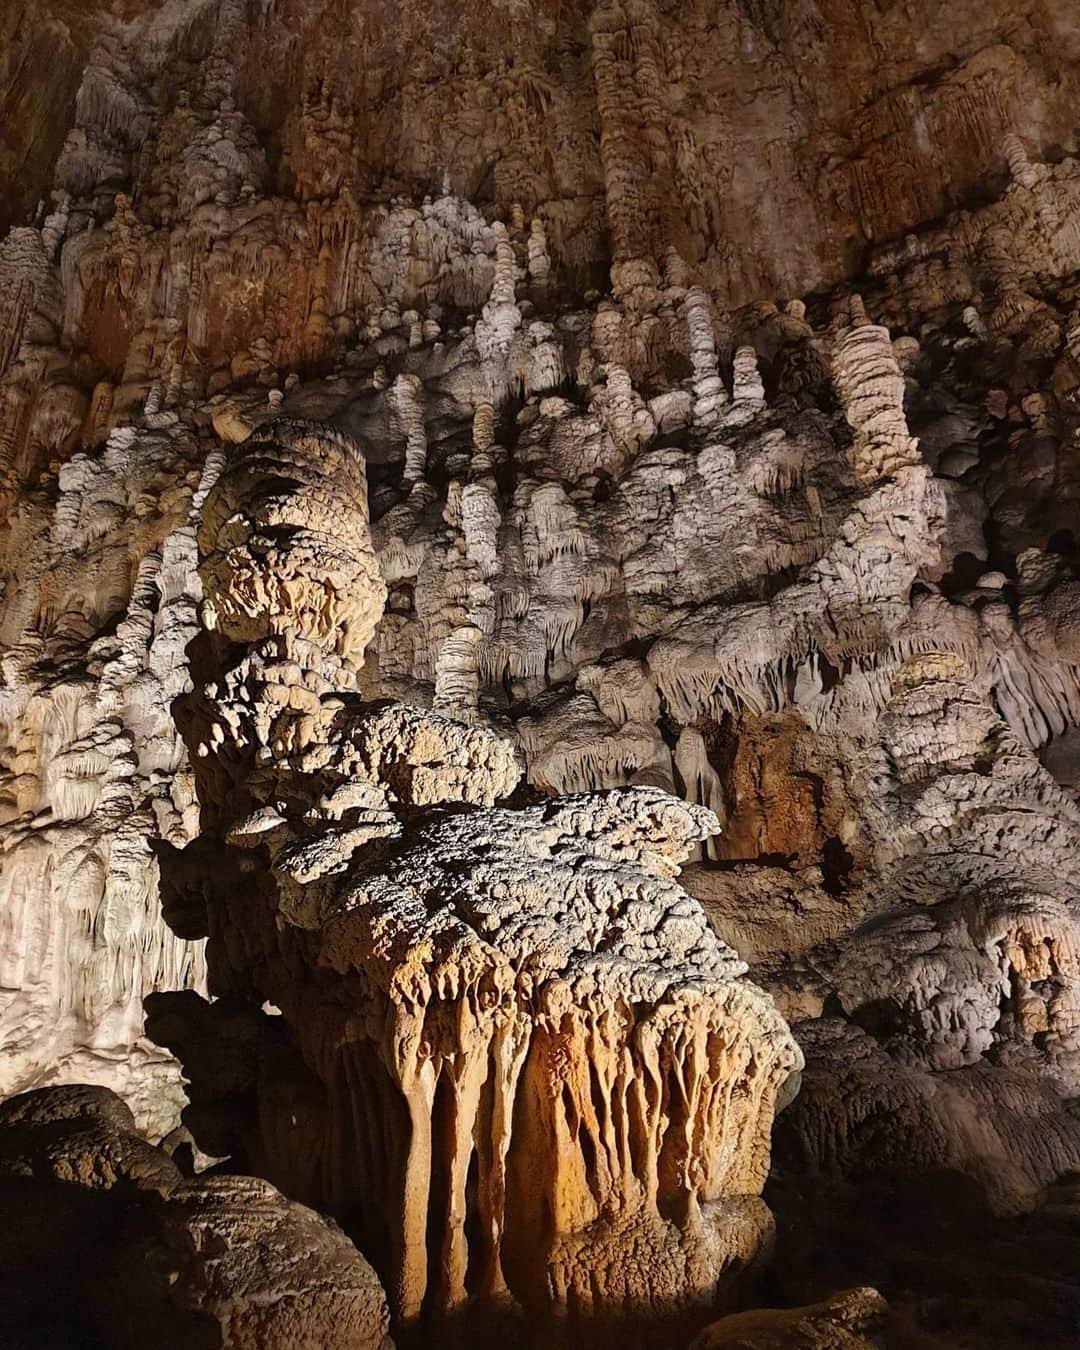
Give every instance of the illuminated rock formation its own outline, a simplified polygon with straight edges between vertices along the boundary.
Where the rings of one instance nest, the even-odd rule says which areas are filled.
[[[73,1080],[119,1090],[151,1138],[167,1134],[183,1105],[214,1153],[343,1214],[384,1273],[395,1269],[390,1221],[361,1224],[370,1158],[348,1173],[334,1055],[284,993],[298,970],[320,969],[309,1006],[326,1012],[321,934],[348,875],[459,885],[442,856],[457,849],[469,887],[495,868],[524,880],[505,912],[536,905],[536,876],[594,875],[599,837],[568,835],[550,857],[538,845],[543,798],[617,790],[619,830],[679,836],[685,886],[793,1026],[808,1059],[804,1090],[778,1130],[779,1253],[769,1286],[793,1306],[872,1284],[912,1335],[1053,1344],[1075,1338],[1066,1219],[1076,1141],[1075,792],[1080,783],[1077,506],[1080,501],[1080,184],[1075,121],[1080,54],[1072,5],[898,4],[659,4],[654,0],[373,7],[357,0],[11,0],[0,22],[0,555],[0,1093]],[[460,1242],[429,1241],[428,1306],[460,1294]],[[466,886],[454,902],[467,949],[517,970],[520,960],[487,940]],[[248,441],[275,483],[249,478],[239,454],[211,500],[227,447]],[[589,1179],[567,1233],[629,1183]],[[143,1029],[143,998],[154,990],[153,1031],[202,1068],[192,1082]],[[432,1210],[457,1194],[440,1159],[465,1156],[446,1143],[431,1153]],[[984,1285],[979,1261],[1017,1282],[982,1307],[956,1290]],[[196,537],[203,526],[212,634],[200,636]],[[465,1242],[477,1252],[477,1162],[466,1170]],[[542,1258],[571,1291],[579,1268],[556,1243]],[[692,1284],[682,1235],[665,1267]],[[614,1238],[595,1244],[598,1271],[620,1261]],[[431,1107],[438,1123],[453,1115],[448,1085]],[[799,1232],[829,1259],[799,1256]]]
[[[202,986],[206,971],[200,947],[177,940],[161,925],[154,840],[183,844],[197,824],[193,785],[169,706],[188,681],[184,650],[196,626],[196,543],[189,514],[217,472],[213,456],[200,472],[191,459],[191,444],[155,433],[140,438],[124,428],[114,432],[99,456],[76,455],[64,466],[53,521],[19,513],[12,526],[20,580],[9,596],[3,719],[9,754],[4,773],[4,836],[0,918],[0,1029],[5,1047],[0,1079],[7,1090],[54,1077],[101,1082],[124,1090],[142,1124],[163,1133],[171,1128],[183,1099],[174,1065],[142,1036],[142,997],[156,987]]]
[[[401,1324],[510,1300],[547,1319],[556,1314],[587,1339],[589,1325],[677,1325],[733,1299],[741,1276],[768,1249],[770,1222],[761,1200],[773,1110],[801,1057],[767,998],[739,978],[745,968],[673,878],[682,859],[716,827],[709,813],[649,787],[507,808],[493,805],[514,790],[519,772],[511,746],[489,732],[406,707],[365,705],[354,691],[359,652],[379,619],[384,595],[369,543],[361,448],[340,433],[282,420],[238,446],[203,506],[200,544],[207,679],[187,713],[206,828],[190,865],[182,853],[167,868],[164,884],[195,885],[205,906],[211,991],[279,1008],[288,1039],[314,1077],[304,1130],[287,1128],[295,1113],[267,1071],[256,1081],[257,1113],[231,1122],[246,1156],[287,1190],[356,1223],[365,1249],[379,1255]],[[215,1055],[192,1039],[198,1021],[212,1027],[221,1004],[199,1011],[187,1000],[161,996],[150,1023],[182,1057],[196,1101],[217,1091]],[[220,876],[198,871],[200,860],[218,856]]]
[[[830,979],[844,1014],[863,1031],[826,1022],[808,1030],[808,1087],[786,1128],[791,1148],[807,1148],[820,1166],[836,1175],[868,1165],[863,1150],[887,1169],[918,1136],[922,1168],[949,1168],[976,1176],[1000,1210],[1024,1209],[1071,1164],[1080,1143],[1080,1124],[1062,1107],[1075,1090],[1080,1063],[1080,973],[1075,956],[1078,917],[1072,904],[1080,831],[1080,810],[971,687],[971,675],[955,655],[934,654],[912,660],[898,673],[893,696],[880,718],[881,752],[868,758],[866,773],[874,777],[872,818],[878,820],[873,891],[860,898],[865,921],[832,945]],[[894,1122],[870,1138],[859,1127],[871,1112]]]

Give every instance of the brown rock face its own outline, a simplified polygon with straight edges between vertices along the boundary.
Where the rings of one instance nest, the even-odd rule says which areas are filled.
[[[384,1295],[373,1272],[339,1229],[256,1178],[221,1175],[186,1181],[168,1155],[137,1136],[131,1111],[108,1089],[77,1085],[33,1091],[0,1105],[0,1214],[3,1220],[2,1277],[10,1345],[91,1344],[130,1350],[163,1336],[175,1347],[275,1347],[340,1345],[351,1350],[392,1350]]]
[[[878,1333],[884,1332],[887,1310],[884,1300],[873,1289],[861,1288],[842,1292],[819,1304],[787,1310],[761,1310],[729,1316],[713,1324],[691,1343],[690,1350],[874,1350],[883,1343]]]
[[[49,1210],[14,1269],[86,1292],[80,1262],[103,1276],[72,1317],[122,1327],[123,1283],[104,1279],[109,1253],[146,1250],[140,1308],[216,1339],[326,1338],[326,1300],[341,1299],[342,1336],[386,1333],[377,1292],[344,1237],[295,1205],[335,1215],[379,1273],[404,1336],[675,1343],[756,1297],[787,1305],[746,1334],[864,1336],[863,1325],[815,1308],[838,1290],[872,1285],[888,1299],[886,1338],[960,1346],[1072,1346],[1077,1328],[1075,1194],[1080,1162],[1080,868],[1080,457],[1080,33],[1072,0],[895,3],[619,0],[404,4],[370,0],[8,0],[0,22],[0,1095],[79,1083],[75,1096],[21,1097],[1,1115],[13,1233]],[[174,1164],[146,1140],[172,1134],[181,1110],[195,1146],[226,1163],[234,1180],[181,1198]],[[311,1250],[295,1267],[311,1306],[290,1301],[290,1268],[233,1261],[248,1196],[253,1251]],[[107,1233],[90,1262],[82,1233]]]
[[[331,1344],[349,1350],[392,1350],[385,1297],[376,1276],[344,1235],[315,1212],[287,1200],[267,1182],[251,1177],[220,1175],[176,1185],[166,1206],[137,1211],[126,1221],[117,1246],[111,1285],[104,1293],[104,1316],[115,1342],[134,1347],[147,1344],[168,1326],[170,1343],[227,1347],[239,1350],[285,1350],[292,1346],[315,1350]]]
[[[454,194],[540,218],[555,253],[582,270],[678,250],[736,305],[770,294],[800,294],[860,267],[865,249],[980,196],[987,178],[1006,172],[1005,138],[1010,132],[1031,146],[1073,148],[1078,49],[1073,10],[1066,0],[1042,0],[1018,18],[997,4],[863,6],[848,3],[672,5],[643,0],[534,6],[509,0],[490,15],[453,0],[425,6],[282,0],[266,5],[223,0],[185,6],[19,2],[8,9],[7,177],[18,187],[6,226],[48,193],[49,173],[74,114],[75,135],[61,155],[58,186],[76,196],[111,189],[133,167],[136,193],[165,224],[227,194],[273,186],[286,199],[323,204],[347,190],[356,200],[437,191],[445,178]],[[271,296],[287,293],[286,276],[269,273],[254,294],[213,297],[212,331],[241,330]],[[230,105],[217,132],[199,123],[224,96]],[[78,72],[90,52],[93,72],[76,99]]]

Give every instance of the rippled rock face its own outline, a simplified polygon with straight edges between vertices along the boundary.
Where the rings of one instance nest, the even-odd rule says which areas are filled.
[[[1077,435],[1080,430],[1080,164],[1074,159],[1080,47],[1073,6],[766,4],[371,5],[310,0],[14,0],[0,19],[0,500],[4,585],[0,606],[0,1093],[62,1082],[118,1091],[149,1139],[185,1123],[200,1146],[340,1219],[381,1274],[399,1325],[443,1323],[485,1300],[609,1333],[710,1321],[736,1305],[767,1258],[769,1131],[778,1104],[768,1199],[779,1220],[771,1293],[811,1310],[838,1289],[872,1283],[928,1335],[1069,1343],[1078,1307],[1063,1281],[1080,1147],[1080,974],[1077,926],[1080,677]],[[90,1115],[85,1180],[141,1169],[129,1122]],[[971,1291],[985,1265],[1014,1272],[985,1308]]]

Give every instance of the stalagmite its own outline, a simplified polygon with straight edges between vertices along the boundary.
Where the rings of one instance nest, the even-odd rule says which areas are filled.
[[[414,483],[424,479],[428,449],[422,400],[423,388],[422,383],[416,375],[401,374],[396,378],[388,393],[388,400],[398,420],[405,443],[404,479],[406,483]]]
[[[853,325],[844,330],[836,343],[833,358],[834,377],[846,417],[854,432],[854,461],[857,478],[867,481],[896,473],[898,469],[919,463],[917,444],[909,434],[903,410],[903,376],[896,361],[887,328],[867,323],[861,302],[852,305]]]
[[[474,413],[472,429],[473,437],[472,472],[477,479],[490,473],[494,465],[493,451],[494,443],[494,428],[495,416],[493,406],[489,403],[481,403]]]
[[[189,713],[208,828],[251,874],[255,904],[245,920],[203,878],[212,978],[273,1002],[328,1098],[325,1127],[287,1143],[262,1084],[259,1135],[246,1135],[279,1183],[338,1213],[357,1212],[372,1251],[382,1251],[395,1312],[404,1324],[508,1293],[537,1316],[604,1325],[632,1316],[677,1321],[724,1297],[730,1271],[754,1261],[769,1231],[760,1199],[775,1099],[800,1056],[768,999],[739,979],[743,965],[710,931],[698,906],[672,881],[680,859],[716,826],[711,814],[646,787],[516,809],[494,807],[519,776],[510,748],[489,732],[393,705],[377,710],[356,701],[347,678],[382,611],[382,592],[372,570],[360,452],[339,434],[284,421],[239,446],[204,507],[200,538],[207,627],[231,643],[210,660],[215,672]],[[472,677],[448,646],[436,697],[452,704]],[[454,800],[482,808],[451,815],[430,808]],[[203,1067],[192,1057],[186,1063],[200,1094]],[[409,1120],[409,1143],[402,1149],[396,1121]],[[184,1054],[179,1029],[166,1035]],[[392,856],[377,841],[397,838]]]
[[[1021,138],[1014,133],[1010,133],[1005,136],[1002,145],[1013,179],[1026,189],[1031,190],[1037,186],[1039,179],[1036,171],[1030,162],[1026,149]]]
[[[62,191],[56,204],[56,210],[47,216],[42,225],[42,239],[46,254],[50,261],[56,262],[66,233],[70,216],[70,195]]]
[[[515,301],[517,267],[513,248],[507,236],[506,226],[497,221],[494,228],[495,240],[495,254],[494,273],[490,296],[483,309],[481,319],[476,331],[477,345],[482,357],[488,361],[498,363],[506,360],[522,319],[522,314]]]
[[[551,269],[546,233],[543,221],[535,216],[531,223],[527,247],[528,255],[528,271],[533,283],[544,284],[548,279]]]
[[[727,393],[720,376],[709,299],[700,288],[690,288],[681,304],[689,333],[690,356],[694,375],[694,418],[697,423],[707,425],[715,419],[719,410],[727,400]]]
[[[986,337],[986,327],[977,309],[970,304],[964,308],[962,315],[963,321],[969,332],[978,340]]]
[[[736,403],[760,404],[764,402],[765,394],[758,367],[757,356],[752,346],[743,345],[735,351],[733,382],[733,398]]]
[[[385,1276],[404,1341],[668,1346],[751,1337],[1024,1347],[1073,1343],[1080,1067],[1075,795],[1080,782],[1080,310],[1079,64],[1066,4],[954,6],[945,25],[922,3],[682,6],[648,0],[374,7],[368,0],[8,0],[0,24],[0,1094],[82,1083],[18,1126],[3,1222],[35,1311],[0,1340],[43,1344],[69,1289],[84,1324],[59,1327],[56,1344],[122,1342],[136,1287],[151,1330],[289,1344],[385,1335],[388,1313],[356,1246]],[[775,1251],[759,1195],[774,1104],[793,1098],[795,1053],[777,1011],[807,1054],[802,1090],[776,1122]],[[297,1203],[340,1217],[343,1236]]]
[[[202,507],[200,526],[200,576],[204,590],[203,621],[206,628],[239,643],[271,639],[280,657],[298,661],[313,645],[333,659],[335,672],[357,667],[381,614],[386,592],[371,543],[368,525],[365,461],[356,444],[344,433],[290,419],[278,419],[246,439],[215,483]]]

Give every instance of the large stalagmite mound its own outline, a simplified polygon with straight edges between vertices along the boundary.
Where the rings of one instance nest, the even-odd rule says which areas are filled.
[[[0,1093],[84,1084],[46,1108],[88,1117],[12,1155],[59,1165],[78,1134],[72,1182],[36,1171],[12,1214],[55,1212],[36,1247],[77,1271],[84,1205],[122,1206],[134,1173],[167,1190],[196,1143],[233,1179],[138,1212],[124,1239],[156,1253],[221,1242],[221,1264],[149,1262],[140,1307],[224,1321],[244,1198],[267,1219],[253,1250],[288,1229],[312,1237],[305,1289],[374,1289],[350,1242],[380,1271],[398,1330],[479,1335],[481,1318],[579,1338],[682,1337],[851,1345],[904,1336],[962,1348],[1075,1342],[1080,1008],[1077,919],[1080,753],[1080,163],[1076,160],[1080,33],[1072,0],[892,3],[618,0],[373,3],[361,0],[10,0],[0,28]],[[385,1317],[359,1292],[356,1335],[385,1335]],[[350,1238],[292,1213],[298,1203],[338,1217]],[[283,1289],[278,1266],[248,1290]]]
[[[203,809],[203,834],[162,870],[188,934],[201,904],[211,990],[229,999],[209,1006],[184,993],[153,998],[150,1033],[179,1052],[195,1101],[215,1108],[196,1136],[207,1148],[238,1151],[287,1190],[351,1223],[382,1268],[400,1325],[514,1306],[594,1342],[611,1326],[661,1333],[732,1300],[768,1250],[771,1220],[761,1200],[775,1099],[803,1060],[767,996],[741,980],[746,965],[711,931],[701,907],[672,880],[680,861],[717,826],[707,811],[645,786],[500,809],[519,778],[511,747],[487,730],[399,705],[368,705],[356,694],[357,663],[381,613],[385,590],[373,563],[360,445],[312,424],[278,419],[236,447],[203,505],[199,537],[207,640],[197,662],[206,677],[183,716]],[[226,1045],[238,1001],[279,1044],[254,1070],[254,1098],[237,1093]],[[290,1053],[307,1068],[307,1090],[286,1061]]]

